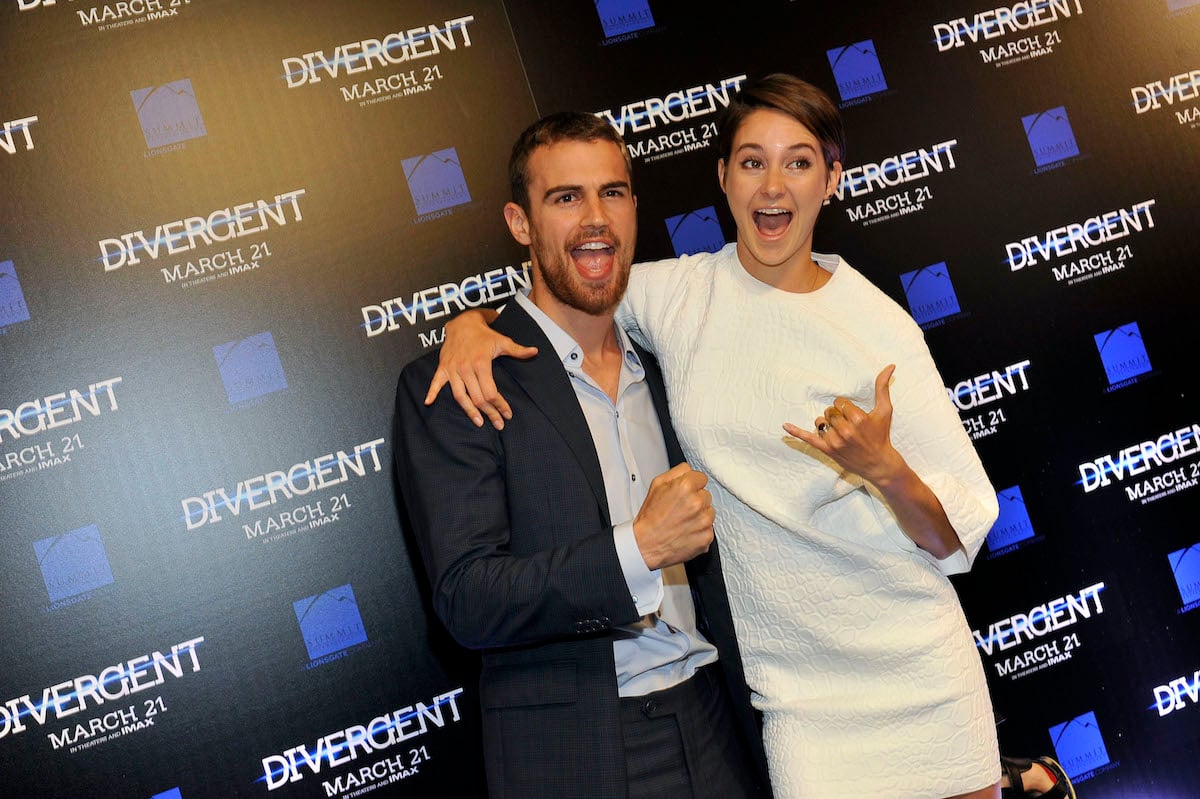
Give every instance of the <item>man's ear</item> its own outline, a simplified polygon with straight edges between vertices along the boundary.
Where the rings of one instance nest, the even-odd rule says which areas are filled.
[[[529,220],[523,208],[515,202],[507,202],[503,209],[504,217],[511,234],[518,243],[528,247],[531,243]]]

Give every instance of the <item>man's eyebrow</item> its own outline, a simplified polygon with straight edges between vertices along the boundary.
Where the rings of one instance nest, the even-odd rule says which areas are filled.
[[[583,191],[583,186],[579,184],[565,184],[549,187],[544,193],[543,198],[547,198],[556,194],[572,192],[578,193]],[[601,191],[617,188],[630,189],[630,183],[626,180],[606,182],[599,187]]]
[[[543,198],[547,198],[555,194],[566,192],[582,192],[582,185],[568,185],[567,184],[549,187],[544,193]]]

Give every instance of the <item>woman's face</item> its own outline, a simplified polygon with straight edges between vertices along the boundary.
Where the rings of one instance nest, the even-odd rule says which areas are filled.
[[[737,227],[737,249],[742,264],[750,274],[766,283],[791,290],[809,290],[812,284],[799,285],[795,279],[809,274],[813,228],[820,208],[840,180],[842,164],[835,162],[832,169],[826,167],[820,143],[810,130],[787,114],[769,109],[759,109],[748,114],[735,134],[729,162],[718,162],[718,176]]]

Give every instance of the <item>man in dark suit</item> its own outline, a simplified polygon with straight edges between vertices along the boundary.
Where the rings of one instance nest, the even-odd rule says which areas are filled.
[[[527,128],[514,147],[509,169],[514,198],[504,209],[513,238],[531,248],[532,292],[509,303],[493,326],[513,339],[537,345],[535,358],[497,361],[495,381],[515,413],[503,430],[471,423],[447,392],[426,408],[423,400],[437,366],[435,353],[408,364],[399,379],[396,402],[397,479],[432,586],[434,609],[460,644],[483,651],[480,684],[487,779],[491,797],[686,797],[732,799],[769,795],[762,744],[742,672],[712,528],[713,514],[704,476],[686,465],[671,427],[661,377],[652,359],[613,324],[613,312],[626,287],[636,234],[636,208],[628,152],[614,128],[589,114],[555,114]]]

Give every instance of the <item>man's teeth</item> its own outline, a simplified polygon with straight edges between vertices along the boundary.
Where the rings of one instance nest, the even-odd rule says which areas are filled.
[[[757,213],[769,215],[777,215],[790,213],[784,209],[774,208],[767,208],[765,209],[761,209],[755,212]]]
[[[580,245],[578,249],[587,250],[599,250],[608,249],[608,245],[601,242],[588,242]]]

